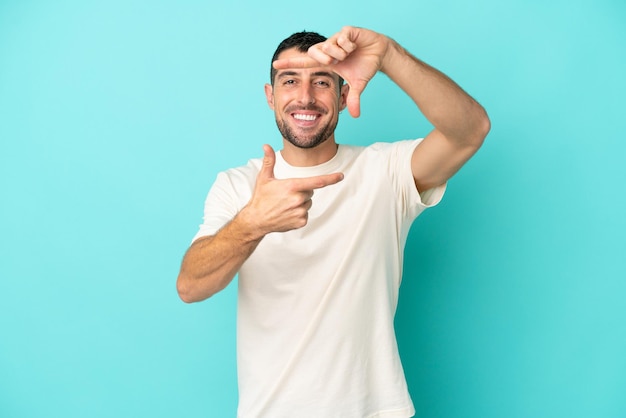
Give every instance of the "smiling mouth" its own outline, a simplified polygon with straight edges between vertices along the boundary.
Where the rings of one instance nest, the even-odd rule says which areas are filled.
[[[302,114],[297,113],[293,114],[294,119],[304,121],[313,121],[317,119],[318,117],[318,115],[306,114]]]

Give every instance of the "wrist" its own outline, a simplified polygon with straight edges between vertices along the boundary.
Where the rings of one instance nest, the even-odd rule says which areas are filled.
[[[408,52],[399,44],[394,40],[388,37],[388,43],[384,54],[381,62],[381,66],[380,71],[389,76],[396,68],[401,65],[401,60],[409,56]]]
[[[240,211],[233,220],[239,234],[244,242],[259,242],[267,233],[263,228],[260,222],[260,217],[256,215],[253,209],[249,205],[245,205]]]

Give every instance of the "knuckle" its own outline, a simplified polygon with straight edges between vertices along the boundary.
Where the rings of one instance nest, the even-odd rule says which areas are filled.
[[[321,188],[325,186],[325,183],[322,177],[316,177],[318,178],[311,179],[311,181],[310,185],[312,190],[315,189]]]
[[[291,207],[296,207],[300,206],[303,202],[303,200],[301,196],[296,194],[289,196],[288,202]]]
[[[288,193],[293,193],[298,191],[298,184],[296,181],[289,179],[291,180],[285,180],[285,188]]]
[[[298,228],[301,228],[307,225],[308,221],[308,214],[304,214],[306,215],[301,216],[296,223]]]

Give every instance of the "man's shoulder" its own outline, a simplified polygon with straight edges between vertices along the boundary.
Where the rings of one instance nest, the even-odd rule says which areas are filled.
[[[249,188],[253,186],[255,182],[262,163],[262,158],[254,158],[256,159],[251,159],[244,165],[228,168],[217,172],[214,185],[226,189],[231,189],[235,191]]]
[[[400,153],[410,153],[421,140],[421,138],[417,139],[409,139],[390,142],[380,141],[365,146],[353,145],[342,145],[345,149],[347,155],[351,155],[353,157],[359,156],[366,157],[370,157],[383,156],[387,154]]]
[[[422,138],[418,139],[408,139],[393,141],[384,141],[376,142],[366,147],[367,149],[379,151],[408,148],[412,148],[420,142]]]
[[[225,169],[219,172],[220,175],[225,175],[229,177],[243,177],[256,176],[259,171],[262,164],[262,158],[254,158],[249,160],[246,164]]]

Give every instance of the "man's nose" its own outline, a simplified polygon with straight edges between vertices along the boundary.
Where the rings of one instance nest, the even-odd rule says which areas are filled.
[[[307,105],[315,103],[314,91],[312,86],[308,84],[304,84],[301,86],[300,97],[300,102],[306,105]]]

